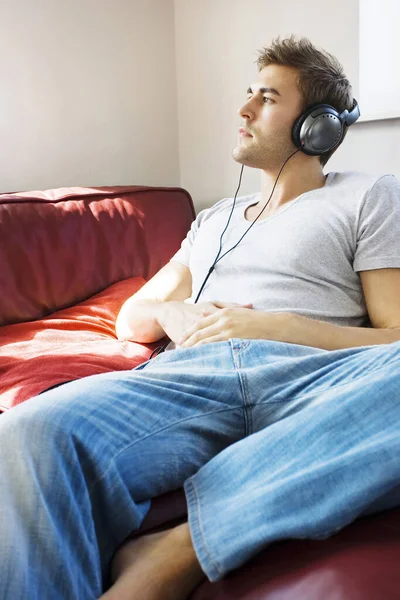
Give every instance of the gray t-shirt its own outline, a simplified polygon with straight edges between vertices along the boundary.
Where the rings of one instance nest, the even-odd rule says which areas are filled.
[[[393,175],[373,176],[355,172],[331,173],[327,175],[324,187],[307,192],[290,201],[269,217],[256,221],[238,246],[217,263],[197,302],[216,300],[241,303],[252,303],[255,310],[293,312],[311,318],[343,326],[371,326],[363,294],[359,271],[386,268],[400,268],[400,183]],[[225,198],[199,213],[179,250],[171,259],[190,267],[193,281],[193,293],[189,301],[194,301],[205,278],[218,253],[221,235],[226,226],[233,203],[233,198]],[[223,238],[220,256],[235,245],[251,224],[244,216],[247,207],[258,202],[261,193],[238,197],[230,222]]]

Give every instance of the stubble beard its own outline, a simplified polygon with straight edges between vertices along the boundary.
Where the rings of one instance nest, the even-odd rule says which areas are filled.
[[[232,156],[235,161],[246,166],[254,168],[271,170],[272,169],[280,168],[286,159],[295,149],[293,145],[285,141],[284,143],[281,138],[278,140],[270,140],[269,143],[262,146],[255,144],[254,146],[251,142],[248,144],[239,142],[232,152]]]

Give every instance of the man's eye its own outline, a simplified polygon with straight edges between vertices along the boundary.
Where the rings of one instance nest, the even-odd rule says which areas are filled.
[[[274,103],[274,100],[271,98],[267,97],[263,97],[263,102],[268,102],[266,101],[273,103]],[[247,99],[248,102],[252,97],[253,96],[248,96]]]

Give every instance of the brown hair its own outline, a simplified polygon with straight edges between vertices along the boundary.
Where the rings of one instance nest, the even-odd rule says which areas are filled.
[[[270,46],[258,51],[259,55],[255,62],[259,71],[271,64],[283,65],[298,69],[299,73],[297,84],[304,100],[303,110],[310,105],[317,103],[331,104],[339,113],[346,109],[350,111],[353,105],[352,88],[344,73],[342,65],[334,56],[327,52],[316,48],[308,38],[303,37],[298,40],[293,35],[288,38],[282,40],[278,37],[273,40]],[[323,167],[337,148],[323,154],[318,159]],[[347,132],[347,128],[345,125],[343,140]]]

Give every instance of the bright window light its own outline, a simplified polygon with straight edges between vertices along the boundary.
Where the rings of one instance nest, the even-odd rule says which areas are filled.
[[[359,0],[359,102],[362,113],[361,120],[383,119],[400,117],[400,35],[399,31],[400,17],[400,0]]]

